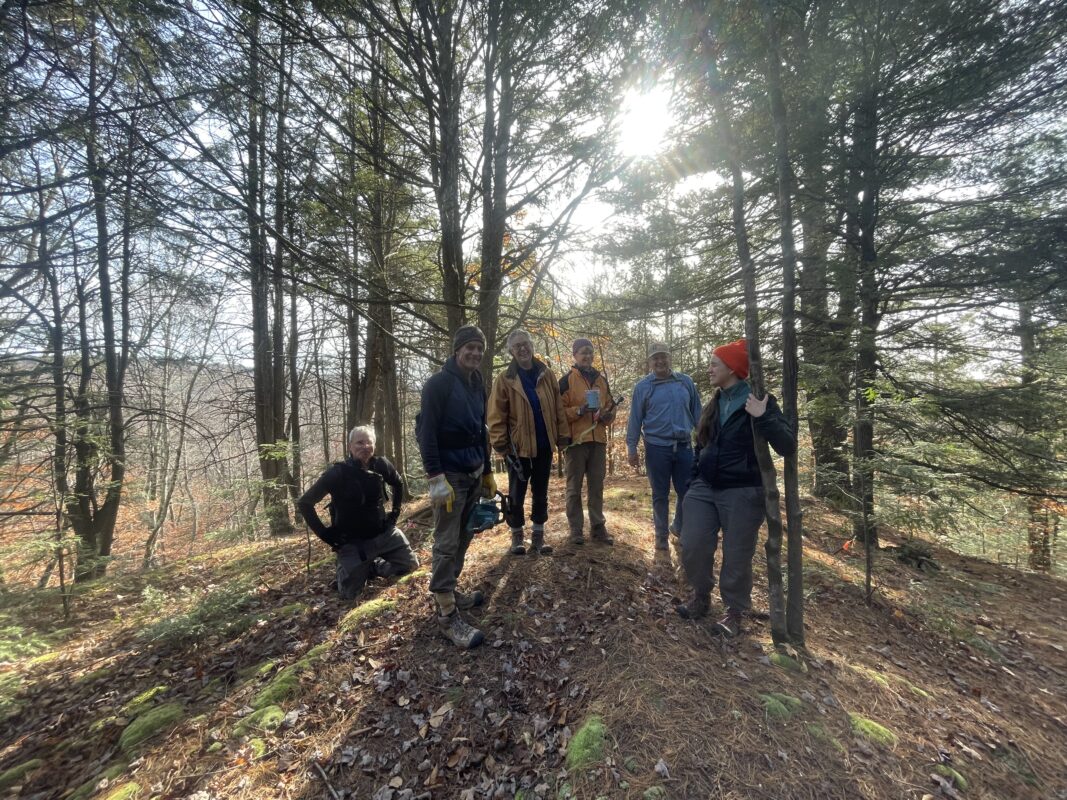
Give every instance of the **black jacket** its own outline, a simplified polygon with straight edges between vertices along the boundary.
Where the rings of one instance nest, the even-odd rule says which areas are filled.
[[[762,416],[753,419],[743,406],[734,411],[720,429],[718,404],[719,390],[717,390],[703,410],[697,430],[697,447],[694,460],[693,478],[700,476],[713,488],[762,487],[762,480],[756,456],[752,432],[753,425],[779,455],[790,455],[796,452],[796,439],[788,422],[782,413],[774,397],[770,395],[766,410]]]
[[[431,477],[444,472],[472,472],[481,466],[489,473],[489,449],[486,428],[486,392],[480,371],[474,371],[468,380],[457,365],[454,355],[448,359],[441,370],[430,377],[422,389],[421,409],[416,419],[416,436],[426,474]]]
[[[398,518],[404,492],[402,479],[393,465],[385,457],[372,457],[366,466],[350,456],[345,461],[334,463],[297,501],[296,506],[314,533],[333,548],[350,542],[371,539],[391,529]],[[314,506],[328,494],[331,496],[330,509],[331,524],[328,528],[318,516]],[[392,512],[387,514],[385,510],[386,484],[391,486]]]

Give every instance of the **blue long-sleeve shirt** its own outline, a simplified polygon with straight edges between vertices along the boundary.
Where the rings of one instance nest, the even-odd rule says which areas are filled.
[[[686,374],[672,371],[670,375],[661,379],[650,373],[636,383],[633,391],[626,440],[629,453],[636,454],[639,437],[643,434],[646,445],[671,446],[678,442],[690,442],[692,433],[700,419],[701,405],[699,394],[692,379]]]

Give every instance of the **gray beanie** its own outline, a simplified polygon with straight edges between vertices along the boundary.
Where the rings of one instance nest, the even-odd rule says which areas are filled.
[[[473,341],[477,341],[481,342],[484,348],[486,341],[483,332],[476,325],[466,325],[459,328],[454,335],[453,344],[453,354],[466,344]]]

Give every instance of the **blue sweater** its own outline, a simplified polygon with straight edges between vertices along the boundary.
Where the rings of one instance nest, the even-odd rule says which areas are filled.
[[[679,442],[689,443],[694,429],[700,419],[701,409],[699,394],[692,379],[686,374],[672,371],[666,378],[658,379],[654,373],[649,373],[636,384],[633,391],[626,440],[628,451],[632,454],[636,454],[639,437],[643,434],[646,445],[671,446]]]

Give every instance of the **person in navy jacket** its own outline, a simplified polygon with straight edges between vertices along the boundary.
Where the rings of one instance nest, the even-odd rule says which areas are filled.
[[[458,591],[456,587],[473,534],[466,530],[466,523],[478,499],[496,495],[496,484],[491,470],[486,424],[486,391],[480,369],[485,347],[485,336],[476,326],[466,325],[456,331],[453,341],[453,356],[447,360],[442,369],[429,378],[422,389],[421,409],[416,421],[416,436],[428,482],[434,520],[430,589],[437,605],[439,628],[443,635],[459,647],[474,648],[484,640],[484,634],[464,620],[459,612],[480,605],[484,600],[482,592],[476,590],[468,594]]]
[[[716,391],[703,410],[697,430],[693,477],[686,495],[681,536],[682,563],[693,592],[690,600],[676,609],[683,618],[697,619],[708,615],[716,550],[721,536],[723,553],[718,585],[726,613],[712,631],[724,637],[734,637],[740,634],[742,615],[751,609],[752,565],[759,530],[765,517],[764,489],[755,451],[753,429],[759,432],[780,456],[796,453],[795,430],[782,413],[772,395],[756,398],[746,381],[749,366],[746,340],[742,339],[714,349],[707,372]]]

